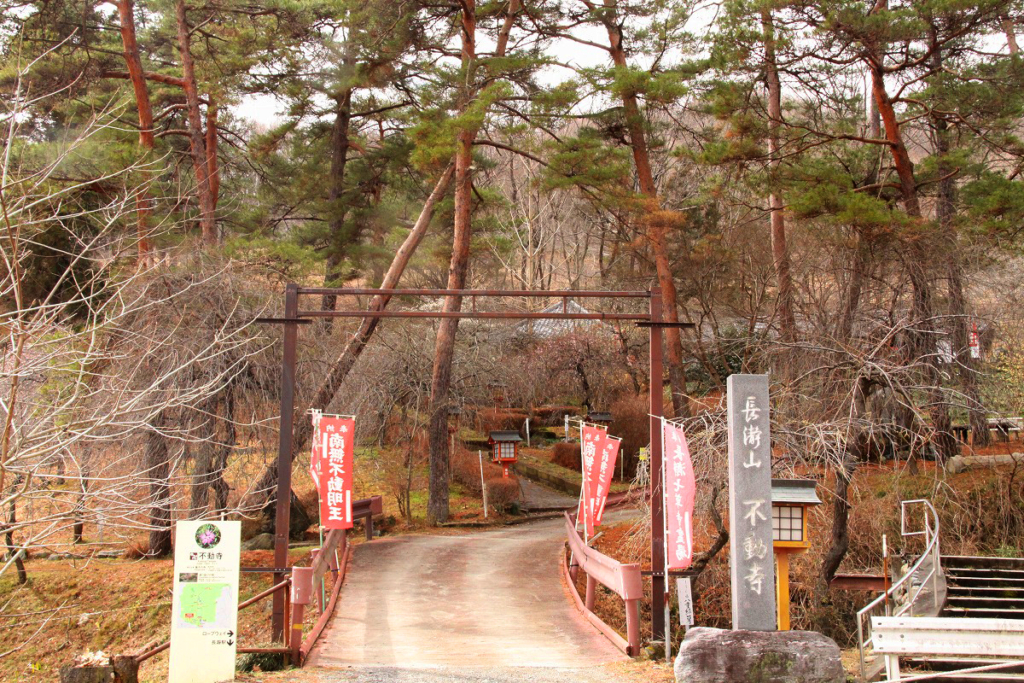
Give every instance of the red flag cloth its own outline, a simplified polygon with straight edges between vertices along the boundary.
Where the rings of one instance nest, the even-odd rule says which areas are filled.
[[[581,431],[581,453],[583,476],[583,485],[581,491],[581,497],[578,509],[577,521],[584,523],[587,537],[593,535],[595,526],[594,515],[595,508],[594,503],[596,471],[597,453],[604,436],[604,430],[596,426],[584,425]]]
[[[321,525],[327,529],[348,529],[353,527],[352,506],[354,432],[354,419],[348,418],[322,416],[316,437],[319,443],[317,469],[322,487],[320,491],[320,513]]]
[[[667,526],[667,553],[669,569],[685,569],[690,566],[693,558],[693,516],[695,500],[695,478],[688,446],[684,431],[681,427],[663,422],[664,468],[665,511]]]
[[[620,439],[604,434],[598,448],[598,461],[595,465],[596,475],[593,479],[595,484],[594,499],[594,524],[600,526],[615,470],[615,464],[621,443]]]

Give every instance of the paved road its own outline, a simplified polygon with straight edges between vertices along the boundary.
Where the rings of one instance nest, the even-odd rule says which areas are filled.
[[[563,589],[557,565],[564,523],[556,519],[459,536],[403,536],[357,546],[333,621],[311,654],[310,665],[324,669],[356,669],[354,677],[325,674],[324,680],[396,681],[415,680],[513,681],[610,680],[596,670],[584,677],[576,670],[622,661],[626,657],[584,620]]]
[[[578,503],[578,497],[574,498],[536,483],[520,475],[519,480],[524,498],[523,505],[524,509],[529,510],[533,509],[572,508]]]

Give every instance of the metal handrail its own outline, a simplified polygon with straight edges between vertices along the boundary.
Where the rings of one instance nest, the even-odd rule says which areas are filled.
[[[901,535],[905,538],[924,535],[925,541],[925,548],[915,563],[902,577],[879,596],[859,611],[857,615],[857,626],[861,677],[867,679],[867,664],[866,651],[869,646],[873,646],[870,619],[876,609],[882,605],[886,616],[905,616],[908,612],[915,617],[914,608],[926,585],[931,586],[933,609],[938,609],[938,579],[941,569],[940,561],[939,532],[940,527],[938,515],[931,502],[925,499],[901,501]],[[924,528],[917,531],[907,531],[907,509],[908,505],[921,505],[925,506]],[[890,614],[890,604],[894,604],[896,596],[904,586],[908,584],[907,595],[909,599],[894,614]],[[911,596],[913,579],[927,562],[931,562],[931,567]]]

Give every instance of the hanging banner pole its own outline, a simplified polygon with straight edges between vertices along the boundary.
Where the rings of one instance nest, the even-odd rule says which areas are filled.
[[[479,461],[483,503],[484,519],[488,517],[487,509],[488,505],[487,496],[487,489],[484,477],[484,470],[482,462],[482,450],[478,450],[478,455]]]
[[[664,602],[665,652],[667,662],[671,662],[672,625],[671,616],[669,571],[670,560],[669,543],[670,538],[669,531],[670,510],[669,501],[669,480],[667,476],[669,458],[664,452],[665,441],[664,437],[665,427],[665,419],[661,418],[662,426],[661,433],[663,450],[662,467],[662,488],[664,496],[663,507],[665,513],[663,517],[664,526],[663,530],[664,548],[663,558],[664,584],[665,589]]]

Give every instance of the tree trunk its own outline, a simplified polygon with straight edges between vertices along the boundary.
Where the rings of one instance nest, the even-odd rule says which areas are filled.
[[[6,524],[2,525],[5,527],[5,540],[8,558],[14,557],[16,570],[17,570],[18,584],[23,584],[27,583],[27,574],[26,569],[20,549],[16,547],[13,534],[13,526],[17,523],[16,514],[16,510],[17,496],[12,496],[10,500]],[[16,488],[24,481],[23,476],[19,474],[12,482],[12,488]]]
[[[345,224],[348,211],[343,202],[345,174],[350,146],[349,133],[351,117],[351,106],[352,88],[346,88],[336,97],[335,118],[332,130],[331,147],[332,151],[329,194],[329,236],[324,278],[324,287],[339,287],[344,279],[344,274],[339,270],[344,261],[346,247],[350,237],[345,234]],[[336,310],[336,295],[322,295],[322,310]],[[323,326],[329,330],[331,326],[331,319],[325,319]]]
[[[941,385],[941,374],[938,370],[931,285],[926,269],[929,259],[928,248],[924,240],[924,220],[920,204],[913,164],[903,139],[894,108],[885,88],[883,67],[878,58],[870,58],[869,63],[874,98],[883,124],[898,177],[905,211],[914,220],[906,244],[905,261],[913,290],[913,307],[914,317],[909,361],[925,358],[924,380],[928,386],[929,406],[938,458],[943,460],[956,454],[957,446],[951,432],[948,406]]]
[[[1019,48],[1016,37],[1014,24],[1012,20],[1009,16],[1004,16],[1001,20],[1001,26],[1004,32],[1007,41],[1009,53],[1013,55],[1019,54]]]
[[[458,318],[442,318],[436,339],[429,411],[430,418],[428,435],[430,457],[427,519],[429,524],[438,524],[447,521],[449,510],[448,465],[449,461],[447,423],[451,374]],[[472,184],[472,144],[477,132],[475,128],[459,130],[456,157],[455,174],[454,229],[453,248],[447,285],[447,289],[462,289],[466,286],[471,236]],[[461,310],[461,297],[451,296],[445,298],[442,310],[447,313]],[[474,15],[463,16],[464,30],[472,37]],[[472,60],[473,43],[471,38],[464,42],[464,55],[468,52]]]
[[[150,521],[149,548],[148,557],[159,557],[168,555],[171,551],[170,496],[170,456],[166,439],[160,431],[165,419],[159,415],[146,435],[145,463],[149,486]]]
[[[219,450],[218,456],[215,462],[215,471],[211,485],[214,495],[214,513],[219,514],[226,511],[230,489],[224,478],[229,458],[237,442],[237,433],[234,418],[234,393],[233,388],[230,384],[225,390],[223,407],[225,430],[224,441]]]
[[[849,512],[851,507],[849,499],[850,484],[857,465],[858,457],[851,458],[847,457],[842,466],[836,473],[836,489],[833,504],[833,516],[830,545],[822,562],[821,575],[826,588],[837,571],[849,548]]]
[[[185,0],[176,0],[176,20],[178,44],[181,57],[185,95],[186,99],[189,138],[200,208],[200,219],[203,241],[206,245],[216,245],[219,241],[216,222],[214,201],[209,170],[209,161],[203,129],[203,121],[194,66],[190,46],[190,29],[187,21]]]
[[[218,158],[218,107],[213,96],[208,94],[207,101],[205,139],[205,145],[207,168],[212,205],[214,212],[219,202],[219,194],[220,182]]]
[[[458,322],[458,318],[443,318],[440,322],[436,340],[429,407],[429,492],[427,519],[429,524],[440,524],[447,520],[449,513],[449,443],[447,427],[451,373]],[[447,289],[464,289],[467,283],[472,226],[472,148],[479,130],[479,124],[461,126],[456,138],[453,247]],[[476,65],[476,0],[461,0],[462,46],[461,57],[465,80],[460,99],[460,115],[467,111],[479,91],[475,83]],[[509,35],[520,6],[519,0],[510,0],[505,18],[497,39],[494,53],[496,58],[504,57],[507,50]],[[456,312],[461,309],[462,298],[458,296],[447,296],[441,311]]]
[[[665,217],[660,215],[661,209],[650,157],[644,119],[635,93],[627,89],[621,95],[639,187],[646,202],[644,209],[646,236],[654,256],[657,281],[662,297],[665,322],[679,323],[677,291],[673,279],[667,244],[667,227]],[[673,409],[673,415],[677,418],[690,416],[683,363],[683,355],[680,329],[668,326],[664,331]],[[624,69],[628,68],[620,23],[618,19],[616,0],[604,0],[605,11],[600,17],[608,33],[610,54],[616,67]]]
[[[363,319],[359,327],[330,369],[327,376],[319,388],[309,406],[327,410],[353,367],[371,339],[380,322],[380,318],[369,317]],[[399,249],[382,281],[380,288],[384,290],[396,288],[412,256],[425,235],[438,201],[447,193],[453,174],[453,166],[449,165],[444,171],[423,206],[416,222]],[[267,502],[272,500],[276,487],[277,474],[276,459],[265,468],[254,488],[257,504],[273,513],[273,505],[265,506]],[[312,431],[311,420],[300,419],[295,421],[292,449],[292,458],[307,447]],[[390,295],[376,295],[368,307],[368,311],[383,311],[391,300]]]
[[[143,149],[145,162],[151,162],[155,143],[153,115],[136,36],[133,0],[116,0],[125,60],[129,77],[133,87],[139,119],[139,145]],[[152,246],[149,236],[149,217],[152,212],[152,202],[149,195],[148,184],[144,182],[138,191],[136,200],[138,253],[138,266],[143,267],[148,265],[151,258]]]
[[[990,439],[987,418],[978,388],[978,369],[970,348],[970,324],[957,231],[954,225],[955,207],[955,187],[954,170],[946,160],[950,150],[948,122],[940,116],[933,116],[936,139],[936,151],[939,157],[938,170],[939,179],[936,203],[936,218],[946,242],[948,282],[949,311],[951,318],[951,349],[964,394],[967,400],[970,425],[974,444],[980,446],[989,445]],[[933,46],[932,67],[940,73],[943,66],[941,47]]]
[[[866,227],[856,227],[856,246],[848,284],[837,329],[837,338],[840,343],[847,343],[851,341],[855,317],[858,310],[864,282],[867,278],[870,259],[870,232]],[[878,139],[882,136],[880,116],[872,92],[866,92],[865,97],[867,132],[870,139]],[[874,185],[878,181],[881,152],[869,171],[864,185]]]
[[[771,242],[778,289],[778,304],[782,342],[792,344],[797,340],[794,310],[794,288],[792,280],[790,259],[786,239],[786,228],[778,176],[780,165],[780,131],[782,126],[781,87],[776,60],[776,45],[773,18],[770,10],[762,10],[762,25],[764,36],[766,77],[768,101],[769,186],[771,190],[769,197]]]
[[[847,286],[837,330],[837,341],[842,344],[852,343],[854,321],[858,310],[864,282],[867,276],[868,258],[868,245],[864,230],[857,230],[856,247],[850,272],[850,280]]]

